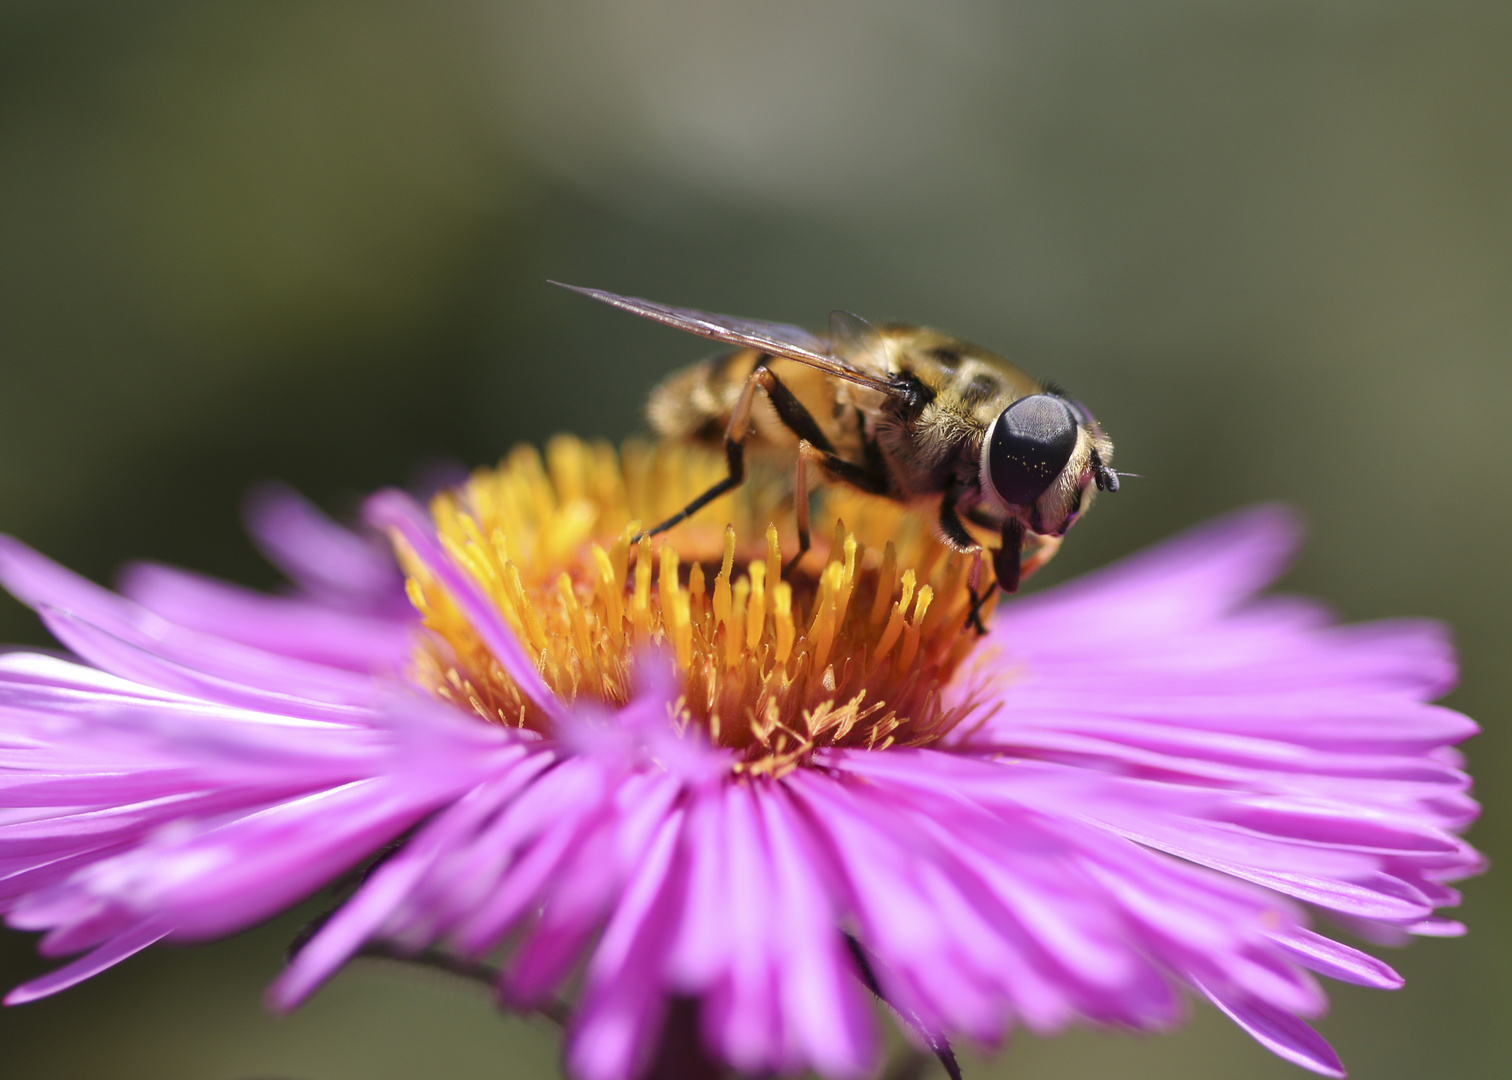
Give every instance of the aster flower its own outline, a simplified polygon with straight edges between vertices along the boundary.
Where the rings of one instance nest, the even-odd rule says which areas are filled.
[[[823,507],[833,538],[784,571],[778,489],[755,481],[656,541],[630,538],[716,478],[721,462],[679,447],[612,449],[559,438],[542,457],[524,449],[424,508],[394,490],[373,497],[365,517],[392,541],[396,560],[284,493],[264,499],[255,531],[300,589],[274,598],[154,565],[130,571],[119,595],[86,582],[11,539],[0,544],[0,581],[36,610],[70,654],[0,654],[0,899],[12,926],[44,932],[44,953],[82,956],[10,993],[12,1004],[60,991],[158,940],[205,940],[258,922],[366,862],[363,881],[301,949],[269,994],[275,1007],[292,1007],[365,947],[495,965],[500,1000],[522,1010],[569,998],[567,1069],[582,1080],[630,1080],[647,1069],[666,1032],[686,1025],[708,1057],[739,1072],[863,1076],[878,1065],[873,991],[915,1041],[948,1058],[951,1037],[994,1046],[1016,1025],[1053,1033],[1076,1021],[1153,1031],[1179,1022],[1188,995],[1209,999],[1273,1052],[1324,1075],[1344,1075],[1337,1057],[1305,1021],[1326,1006],[1313,974],[1388,989],[1402,981],[1386,964],[1313,928],[1318,917],[1380,943],[1462,931],[1433,912],[1459,899],[1448,883],[1476,871],[1479,856],[1457,835],[1476,815],[1454,745],[1476,731],[1464,716],[1428,703],[1454,680],[1453,657],[1439,626],[1406,620],[1339,628],[1310,601],[1254,595],[1278,573],[1296,542],[1292,518],[1270,507],[1234,515],[1074,583],[1004,604],[985,639],[966,631],[966,567],[899,506],[832,490]]]

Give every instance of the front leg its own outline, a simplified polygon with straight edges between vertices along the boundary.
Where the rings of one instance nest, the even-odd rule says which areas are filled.
[[[994,571],[997,578],[997,587],[1009,594],[1016,592],[1021,578],[1021,552],[1024,535],[1023,525],[1015,518],[1011,518],[1003,524],[1001,546],[993,554]],[[984,590],[979,596],[973,586],[967,586],[972,601],[966,624],[976,629],[979,635],[985,634],[986,630],[979,613],[991,595],[991,590]]]
[[[968,552],[979,549],[980,545],[966,528],[959,515],[958,506],[962,493],[959,487],[953,484],[947,490],[942,498],[938,521],[940,532],[947,544],[958,552]]]
[[[1000,548],[994,553],[993,564],[999,587],[1004,593],[1013,594],[1018,590],[1021,577],[1021,554],[1024,538],[1024,526],[1016,517],[1010,517],[1002,526]]]
[[[981,617],[981,611],[991,594],[990,589],[979,593],[982,557],[982,547],[966,528],[960,517],[958,506],[963,490],[953,484],[943,496],[938,521],[941,534],[947,544],[959,552],[971,554],[974,561],[968,576],[967,592],[970,599],[966,625],[975,629],[979,636],[987,632]]]
[[[1061,542],[1060,537],[1036,537],[1036,547],[1028,559],[1022,557],[1026,532],[1021,522],[1014,517],[1003,524],[1001,545],[993,554],[993,563],[999,589],[1008,594],[1015,593],[1023,579],[1035,571],[1051,558]],[[972,588],[973,606],[967,622],[982,631],[978,613],[991,593],[984,593],[979,599]]]

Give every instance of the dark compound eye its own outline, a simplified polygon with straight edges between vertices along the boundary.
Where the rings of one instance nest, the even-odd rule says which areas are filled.
[[[1033,503],[1050,485],[1068,463],[1077,441],[1078,425],[1072,412],[1062,400],[1049,394],[1035,394],[1017,400],[1001,413],[992,430],[988,456],[990,478],[999,495],[1008,503],[1021,506]]]

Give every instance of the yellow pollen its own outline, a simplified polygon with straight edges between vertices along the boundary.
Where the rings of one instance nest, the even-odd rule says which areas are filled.
[[[950,553],[933,537],[924,514],[840,487],[822,488],[815,499],[814,547],[784,573],[782,551],[795,549],[790,473],[755,466],[747,483],[656,538],[638,535],[643,522],[664,520],[724,475],[723,455],[682,445],[628,445],[623,452],[564,436],[551,440],[544,457],[527,446],[433,501],[431,511],[443,547],[514,632],[551,690],[564,700],[621,705],[632,695],[635,658],[654,646],[671,656],[682,684],[673,722],[735,751],[738,771],[775,774],[807,763],[817,748],[929,744],[961,720],[968,707],[942,705],[939,690],[977,641],[966,628],[970,560]],[[506,675],[446,588],[401,545],[409,596],[428,630],[414,656],[414,677],[430,691],[493,722],[545,731],[549,722]]]

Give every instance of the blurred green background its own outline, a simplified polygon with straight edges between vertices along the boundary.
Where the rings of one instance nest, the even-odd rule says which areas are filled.
[[[366,491],[446,459],[475,464],[562,429],[619,438],[638,428],[639,402],[661,373],[707,352],[705,345],[546,287],[547,276],[715,310],[822,326],[831,307],[937,325],[1001,350],[1090,403],[1118,441],[1120,466],[1145,475],[1092,513],[1045,578],[1060,580],[1220,511],[1268,498],[1303,506],[1314,536],[1286,586],[1322,596],[1349,618],[1425,613],[1453,623],[1463,652],[1463,688],[1450,700],[1487,727],[1469,751],[1488,813],[1472,835],[1496,862],[1512,854],[1507,820],[1512,682],[1505,463],[1512,367],[1512,6],[1493,0],[1246,0],[846,2],[135,2],[8,0],[0,15],[0,526],[102,581],[128,558],[154,557],[264,585],[275,579],[242,539],[236,506],[249,483],[286,479],[341,514]],[[379,965],[348,972],[292,1019],[265,1016],[258,997],[300,921],[297,915],[217,946],[152,951],[61,997],[0,1014],[0,1075],[30,1078],[484,1078],[551,1075],[557,1059],[550,1029],[498,1017],[468,989]],[[1323,1028],[1358,1078],[1505,1077],[1512,1066],[1512,912],[1503,874],[1468,883],[1465,941],[1425,941],[1392,956],[1410,982],[1392,995],[1339,986]],[[1181,1035],[1150,1040],[1083,1032],[1048,1042],[1025,1037],[974,1078],[1300,1078],[1206,1008]],[[0,983],[41,970],[27,936],[0,935]],[[0,641],[42,641],[29,612],[0,601]]]

